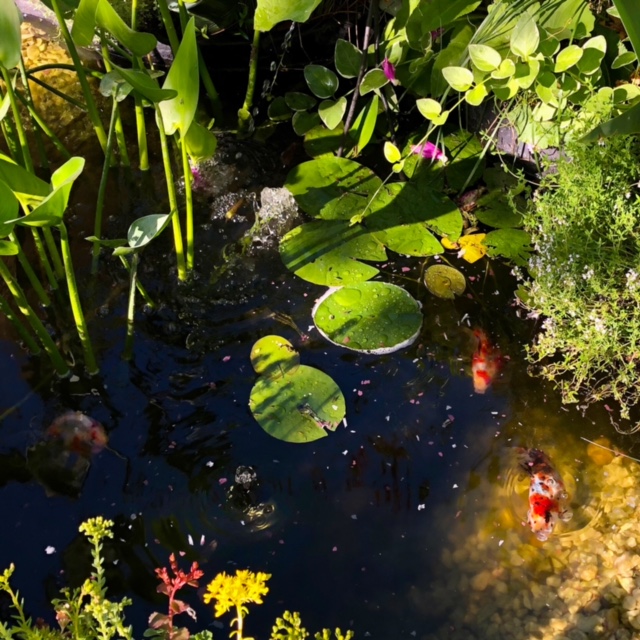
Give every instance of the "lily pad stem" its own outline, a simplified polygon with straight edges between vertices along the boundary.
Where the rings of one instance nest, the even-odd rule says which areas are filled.
[[[130,278],[128,305],[127,311],[126,332],[125,344],[122,358],[127,361],[132,358],[133,352],[134,333],[135,323],[135,297],[137,285],[137,270],[139,259],[138,252],[134,252],[131,259]]]

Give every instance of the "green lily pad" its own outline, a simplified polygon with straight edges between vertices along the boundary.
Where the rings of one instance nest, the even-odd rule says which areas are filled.
[[[328,436],[328,430],[333,431],[343,419],[346,412],[344,396],[332,378],[316,369],[303,364],[279,377],[259,377],[250,394],[249,407],[254,417],[263,429],[271,436],[288,442],[299,443],[309,442]]]
[[[523,222],[522,213],[514,209],[505,193],[500,190],[494,190],[487,193],[477,200],[477,208],[473,211],[479,221],[491,227],[498,228],[513,228],[522,226]],[[523,200],[521,205],[524,206]]]
[[[301,209],[310,215],[327,219],[348,219],[362,211],[368,200],[382,184],[381,180],[369,169],[354,161],[344,158],[326,155],[296,166],[288,175],[285,181],[285,186],[292,194]]]
[[[298,353],[290,342],[280,336],[274,335],[269,335],[260,339],[253,345],[250,356],[251,363],[256,373],[267,376],[281,376],[299,366],[300,362],[300,358]]]
[[[422,315],[420,305],[407,291],[395,285],[376,281],[361,283],[330,290],[318,300],[312,312],[313,319],[320,333],[334,344],[353,350],[371,353],[390,353],[410,345],[418,336],[422,323]]]
[[[501,256],[519,266],[527,266],[532,250],[530,233],[516,229],[498,229],[487,234],[483,242],[488,248],[487,254],[492,257]]]
[[[426,271],[424,277],[425,284],[428,290],[435,296],[446,299],[454,299],[456,295],[462,295],[466,287],[466,281],[464,275],[458,270],[452,267],[445,265],[432,265]]]
[[[313,283],[328,286],[338,286],[357,283],[370,279],[378,273],[378,269],[358,260],[381,261],[387,258],[385,249],[375,237],[360,225],[351,225],[346,221],[315,221],[297,227],[285,235],[280,242],[280,253],[285,266],[300,277]]]

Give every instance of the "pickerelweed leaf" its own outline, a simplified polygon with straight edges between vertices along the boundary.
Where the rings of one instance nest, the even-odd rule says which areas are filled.
[[[127,48],[137,57],[143,57],[152,51],[157,45],[157,39],[150,33],[139,32],[131,29],[122,19],[111,5],[108,0],[99,0],[97,6],[95,15],[96,23],[115,37],[115,39]]]
[[[19,210],[19,202],[10,187],[0,180],[0,238],[5,237],[12,232],[15,224],[11,221],[17,218]]]
[[[532,252],[531,239],[530,235],[526,232],[518,229],[498,229],[487,234],[483,242],[488,248],[487,254],[492,257],[503,257],[519,266],[527,266]]]
[[[466,280],[464,276],[458,269],[445,265],[432,265],[426,269],[424,276],[425,285],[430,292],[438,297],[446,299],[452,299],[463,294],[466,287]]]
[[[350,155],[356,155],[362,152],[373,136],[378,115],[378,111],[379,99],[377,94],[373,94],[371,98],[362,109],[356,118],[348,133],[350,139],[354,141],[354,146]]]
[[[214,154],[217,147],[217,139],[214,133],[199,123],[194,119],[186,134],[185,141],[188,153],[191,159],[198,162],[211,158]]]
[[[112,63],[113,69],[143,97],[153,104],[159,103],[160,101],[172,99],[177,96],[177,91],[160,88],[156,79],[144,71],[121,68]]]
[[[316,284],[327,286],[337,286],[365,281],[377,275],[378,269],[359,260],[376,261],[384,261],[387,256],[383,245],[361,225],[352,225],[347,221],[319,221],[307,223],[295,228],[284,236],[280,243],[280,255],[286,267],[300,277]]]
[[[251,363],[256,373],[260,375],[264,375],[269,377],[282,376],[289,371],[299,366],[300,362],[300,356],[289,341],[277,335],[269,335],[261,338],[253,345],[250,355]]]
[[[422,12],[421,28],[423,33],[428,33],[449,25],[459,18],[470,13],[474,10],[481,4],[481,0],[431,0]]]
[[[19,251],[19,248],[17,244],[11,241],[1,239],[0,242],[0,256],[10,256],[17,255]]]
[[[255,30],[263,32],[269,31],[277,24],[283,21],[306,22],[316,7],[320,4],[321,0],[258,0],[253,22]]]
[[[127,234],[129,246],[135,249],[139,249],[145,246],[162,232],[170,222],[171,214],[152,214],[141,217],[135,220],[130,226]]]
[[[318,300],[312,312],[313,320],[321,334],[336,345],[349,349],[371,353],[390,353],[410,345],[418,336],[423,318],[419,303],[405,290],[395,285],[377,281],[361,283],[330,290]]]
[[[334,72],[324,66],[311,64],[304,67],[304,77],[310,89],[315,96],[322,99],[331,98],[337,90],[339,83],[338,78]]]
[[[293,168],[287,176],[284,186],[291,192],[300,208],[310,215],[328,219],[349,219],[364,209],[368,200],[383,182],[368,168],[352,160],[326,155],[303,163]],[[331,202],[331,207],[325,209]]]
[[[336,42],[334,58],[336,69],[340,75],[346,78],[354,78],[358,76],[363,58],[363,53],[355,46],[351,43],[343,39],[338,39]]]
[[[71,35],[73,40],[76,45],[84,47],[90,46],[95,35],[96,12],[99,0],[80,0],[76,11],[73,18],[73,23],[71,31]]]

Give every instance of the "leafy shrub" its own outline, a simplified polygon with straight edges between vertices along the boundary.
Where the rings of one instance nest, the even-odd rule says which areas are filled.
[[[532,311],[544,317],[541,331],[529,352],[530,361],[541,364],[541,375],[557,383],[565,402],[585,401],[589,403],[611,397],[620,404],[622,418],[629,419],[629,409],[640,401],[638,380],[640,356],[640,144],[637,138],[629,136],[609,139],[594,145],[571,145],[557,165],[557,172],[546,176],[537,195],[525,216],[525,226],[532,236],[537,254],[530,262],[531,281],[526,284],[526,303]]]

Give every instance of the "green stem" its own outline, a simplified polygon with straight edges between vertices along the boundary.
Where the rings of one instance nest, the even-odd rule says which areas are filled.
[[[69,373],[69,368],[62,356],[55,343],[47,331],[42,322],[30,306],[22,289],[12,275],[4,262],[0,259],[0,277],[2,277],[20,310],[27,319],[35,333],[42,343],[52,362],[57,373],[62,377],[66,377]]]
[[[29,172],[34,173],[32,161],[25,132],[19,110],[18,105],[9,72],[4,66],[0,66],[5,84],[7,94],[8,94],[14,118],[14,122],[23,158],[24,166]]]
[[[104,160],[97,198],[94,222],[94,236],[100,240],[104,205],[108,175],[111,164],[111,158],[113,146],[115,123],[117,115],[117,103],[114,97],[113,101]],[[94,276],[97,272],[99,258],[101,247],[99,242],[94,242],[92,254],[92,261],[91,272]]]
[[[45,248],[43,241],[37,228],[31,226],[31,231],[37,253],[42,267],[46,275],[52,289],[56,290],[58,287],[58,282]]]
[[[164,170],[168,193],[171,215],[177,264],[178,276],[179,280],[186,280],[187,273],[179,214],[179,210],[171,166],[171,161],[168,144],[161,113],[156,105],[156,117],[160,138]]]
[[[60,280],[64,278],[65,272],[62,260],[53,236],[51,229],[48,227],[43,227],[43,232],[46,244],[53,263],[54,268],[57,279]]]
[[[24,88],[24,96],[21,96],[19,92],[16,93],[23,104],[26,104],[31,118],[34,110],[34,105],[27,77],[23,59],[21,55],[19,62],[19,69],[21,78]],[[49,164],[41,134],[41,129],[37,126],[33,126],[34,133],[37,149],[38,149],[40,166],[49,169]]]
[[[0,123],[10,156],[17,164],[22,164],[19,143],[14,129],[9,118],[4,118]]]
[[[81,342],[85,358],[85,364],[90,376],[98,372],[98,366],[93,351],[85,319],[81,305],[72,263],[72,259],[66,227],[62,221],[58,226],[60,234],[62,254],[64,262],[64,266],[67,282],[69,297],[78,335]]]
[[[178,50],[180,42],[167,2],[167,0],[158,0],[158,6],[165,29],[174,58]]]
[[[134,94],[135,106],[135,113],[137,133],[137,138],[139,158],[139,169],[142,171],[149,171],[149,161],[146,128],[146,124],[143,106],[142,99],[137,93]],[[138,69],[145,68],[140,58],[134,58],[134,69]]]
[[[89,116],[102,149],[106,151],[106,134],[103,127],[96,104],[77,50],[68,29],[58,2],[58,0],[51,0],[53,9],[57,18],[58,25],[65,41],[69,53],[72,59],[85,100]]]
[[[181,146],[185,190],[186,210],[186,264],[187,270],[192,270],[194,265],[194,221],[193,208],[192,185],[192,174],[187,151],[187,147],[184,135],[183,135],[180,142]]]
[[[123,352],[123,359],[128,360],[132,359],[133,351],[134,334],[135,324],[135,297],[137,281],[137,270],[139,259],[138,252],[132,254],[130,274],[130,281],[128,305],[127,316],[127,326],[124,351]]]
[[[246,92],[244,102],[238,118],[238,130],[246,132],[251,120],[251,109],[253,105],[253,99],[256,81],[260,38],[260,31],[254,30],[253,40],[251,50],[249,65],[249,72]]]
[[[87,108],[79,101],[74,98],[63,92],[46,82],[34,76],[30,77],[30,81],[35,83],[41,86],[48,91],[59,97],[72,105],[78,109],[83,113],[88,113]]]
[[[138,291],[145,301],[146,304],[151,308],[157,307],[150,295],[140,281],[136,277],[136,287]],[[123,265],[128,272],[132,268],[124,256],[120,255],[120,259]]]
[[[17,257],[20,264],[28,278],[30,283],[43,306],[47,307],[51,305],[51,300],[41,284],[39,279],[30,264],[25,254],[17,237],[13,231],[9,236],[9,239],[17,245],[18,249]]]
[[[30,352],[35,355],[39,354],[41,350],[38,344],[28,331],[26,327],[12,310],[9,304],[4,297],[0,296],[0,313],[3,313],[13,325],[22,340]]]

